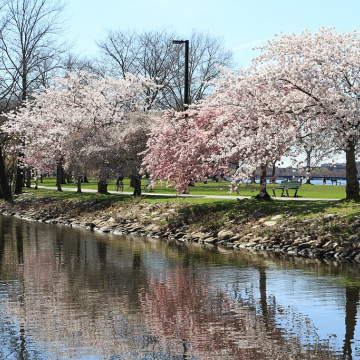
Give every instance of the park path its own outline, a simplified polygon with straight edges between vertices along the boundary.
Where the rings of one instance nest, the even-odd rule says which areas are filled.
[[[188,194],[184,195],[179,195],[180,198],[199,198],[222,199],[235,200],[248,199],[252,197],[248,196],[243,196],[221,195],[195,195]],[[330,199],[318,198],[286,197],[272,197],[273,199],[280,200],[312,201],[338,201],[341,199]],[[177,195],[175,194],[166,194],[150,192],[142,192],[142,195],[157,196],[172,197]],[[82,189],[82,192],[97,193],[97,190],[91,189]],[[63,187],[62,190],[65,191],[71,191],[76,192],[78,188],[67,188]],[[38,186],[38,188],[57,190],[57,187]],[[129,195],[134,194],[131,192],[122,192],[121,194]],[[115,194],[119,194],[121,193],[114,191],[108,191],[110,193]]]

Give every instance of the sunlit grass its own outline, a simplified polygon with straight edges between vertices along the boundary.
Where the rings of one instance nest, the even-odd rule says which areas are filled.
[[[229,196],[255,196],[258,192],[259,184],[255,184],[247,188],[244,183],[239,189],[239,194],[233,193],[229,195],[228,190],[230,184],[228,181],[218,182],[208,181],[207,184],[202,183],[198,183],[194,186],[188,187],[191,195],[206,195]],[[345,185],[317,185],[303,184],[298,191],[298,195],[300,198],[339,199],[345,198]],[[166,187],[164,183],[163,187],[160,183],[157,183],[151,193],[154,194],[177,194],[177,190],[173,187]],[[97,183],[91,178],[89,183],[81,183],[82,189],[88,189],[97,190]],[[39,185],[54,187],[56,187],[56,178],[45,178]],[[123,182],[124,184],[124,192],[133,192],[133,190],[130,186],[130,178],[125,178]],[[116,180],[110,180],[108,187],[108,191],[115,191]],[[63,184],[62,187],[76,189],[77,185],[73,182],[68,184]],[[278,184],[267,184],[269,194],[272,195],[272,187],[278,187]],[[150,190],[144,190],[144,185],[145,187],[147,179],[142,179],[142,183],[143,191],[148,192]],[[281,190],[276,190],[277,197],[281,194]],[[294,190],[289,189],[290,196],[294,194]]]

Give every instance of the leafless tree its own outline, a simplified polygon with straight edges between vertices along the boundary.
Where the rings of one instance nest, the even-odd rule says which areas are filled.
[[[65,44],[61,44],[56,40],[62,29],[63,20],[61,16],[65,6],[63,0],[8,0],[6,7],[4,9],[2,30],[0,34],[0,77],[5,80],[1,95],[9,100],[9,104],[12,102],[20,102],[26,100],[32,92],[39,89],[42,85],[46,85],[49,78],[62,64],[61,58],[67,49]]]
[[[181,39],[180,35],[173,31],[166,30],[142,32],[118,30],[120,31],[108,31],[104,38],[96,42],[102,54],[101,62],[103,73],[116,77],[125,77],[127,72],[149,77],[162,87],[147,94],[149,101],[149,107],[163,109],[173,108],[179,110],[183,109],[184,73],[185,65],[184,49],[182,45],[174,45],[171,40]],[[190,46],[189,53],[189,99],[191,103],[204,97],[209,91],[211,86],[208,82],[216,78],[220,74],[217,65],[228,67],[232,67],[232,51],[224,49],[221,38],[214,38],[209,35],[193,31],[189,39]]]
[[[67,71],[72,72],[86,71],[90,73],[98,74],[100,77],[102,74],[102,70],[97,67],[97,63],[95,59],[90,59],[76,55],[72,53],[68,53],[64,58],[63,68]]]
[[[0,99],[2,106],[1,111],[5,112],[18,106],[32,95],[31,93],[48,84],[49,79],[62,65],[62,56],[67,50],[65,44],[57,41],[62,30],[63,20],[62,15],[65,5],[64,0],[7,0],[5,6],[1,9],[0,16]],[[21,193],[23,182],[22,170],[18,166],[15,187],[15,193]]]

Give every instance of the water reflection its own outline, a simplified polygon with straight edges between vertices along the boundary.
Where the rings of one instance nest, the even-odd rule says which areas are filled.
[[[357,266],[307,259],[286,259],[278,254],[256,253],[249,251],[204,250],[196,244],[166,243],[160,240],[99,234],[83,230],[23,221],[0,216],[0,359],[218,359],[356,359],[359,355],[359,333],[356,324],[360,285]]]

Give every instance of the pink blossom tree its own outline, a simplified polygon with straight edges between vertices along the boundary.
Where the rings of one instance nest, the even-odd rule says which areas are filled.
[[[241,73],[235,74],[223,69],[223,75],[217,83],[215,92],[206,99],[193,106],[186,114],[180,113],[174,113],[161,122],[154,128],[148,143],[148,150],[143,163],[154,179],[167,180],[167,185],[174,185],[181,193],[192,179],[198,181],[208,174],[223,173],[228,175],[232,164],[240,165],[233,178],[232,190],[237,190],[239,184],[250,177],[257,168],[261,167],[262,196],[266,194],[266,169],[268,164],[278,159],[289,150],[294,142],[294,128],[297,124],[293,117],[278,109],[275,99],[281,95],[281,91],[270,86],[265,77],[258,73]]]

